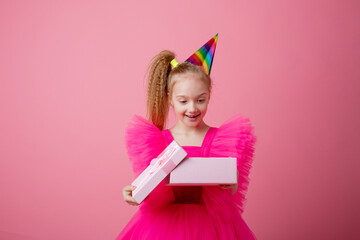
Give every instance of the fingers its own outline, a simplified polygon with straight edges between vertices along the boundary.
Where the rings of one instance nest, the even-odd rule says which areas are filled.
[[[156,163],[157,159],[155,158],[151,160],[153,161],[150,162],[150,165],[154,165]]]
[[[128,185],[130,186],[126,186],[123,188],[123,192],[130,192],[131,193],[136,187],[137,186]]]
[[[133,198],[132,195],[132,191],[137,187],[133,186],[125,186],[123,189],[123,195],[124,201],[125,201],[130,205],[136,206],[139,205]]]
[[[232,189],[232,195],[233,195],[237,192],[238,186],[238,184],[229,184],[231,185],[227,184],[220,184],[219,186],[224,189]]]

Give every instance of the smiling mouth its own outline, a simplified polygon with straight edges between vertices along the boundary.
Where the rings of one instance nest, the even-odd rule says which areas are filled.
[[[194,115],[185,115],[189,118],[195,118],[201,115],[199,114],[201,113]]]

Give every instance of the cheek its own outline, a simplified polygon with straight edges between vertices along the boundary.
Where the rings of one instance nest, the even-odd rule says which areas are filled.
[[[200,108],[202,112],[206,112],[208,107],[208,103],[204,104],[200,107]]]
[[[174,109],[176,113],[181,114],[185,112],[186,111],[185,107],[177,103],[176,103],[172,106],[174,106]]]

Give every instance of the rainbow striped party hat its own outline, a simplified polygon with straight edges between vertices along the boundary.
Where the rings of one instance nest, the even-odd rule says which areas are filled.
[[[186,60],[186,62],[189,62],[195,65],[201,66],[209,76],[211,74],[210,73],[214,56],[215,52],[218,35],[217,33],[213,38],[212,38],[206,43],[197,51]]]

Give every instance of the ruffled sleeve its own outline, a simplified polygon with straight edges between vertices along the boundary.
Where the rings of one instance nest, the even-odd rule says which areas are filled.
[[[249,175],[253,160],[254,148],[257,139],[254,133],[254,128],[251,124],[249,118],[240,115],[236,115],[219,127],[211,145],[209,153],[209,157],[237,157],[237,167],[239,172],[238,183],[238,191],[232,196],[233,200],[242,213],[244,209],[245,197],[248,189],[249,179]]]
[[[157,127],[142,117],[135,115],[126,130],[125,138],[128,155],[132,165],[135,176],[135,178],[147,168],[152,159],[156,158],[165,148],[166,146],[163,134]],[[164,207],[175,199],[171,187],[165,185],[165,178],[147,197],[140,205],[140,209],[145,211],[151,209],[153,210],[159,208]]]
[[[147,120],[142,117],[135,115],[132,119],[128,126],[126,130],[125,139],[127,150],[128,155],[131,162],[134,173],[136,177],[149,165],[152,159],[157,157],[162,151],[165,147],[164,139],[161,131],[154,125]]]

